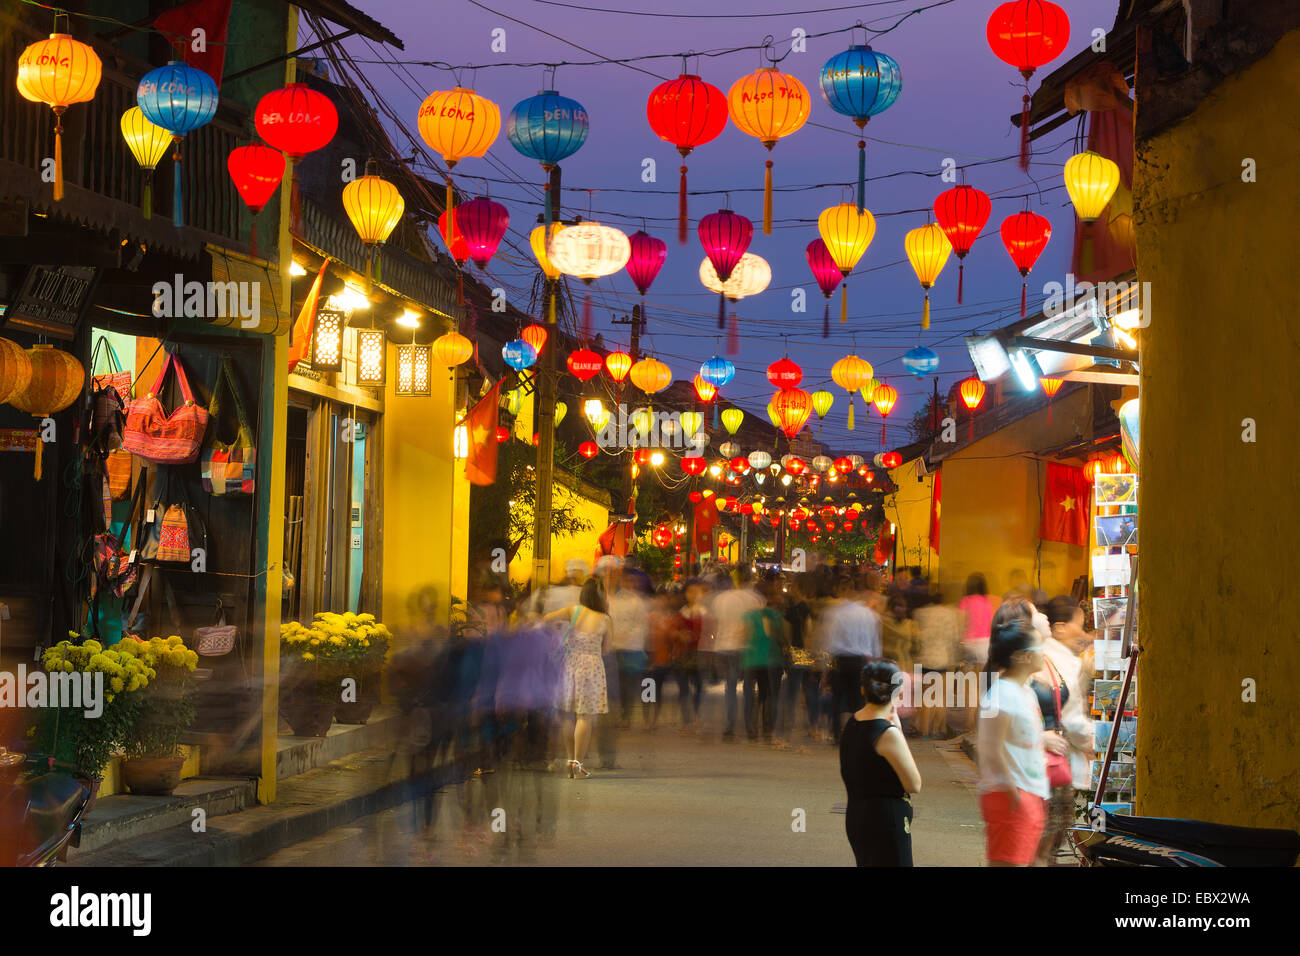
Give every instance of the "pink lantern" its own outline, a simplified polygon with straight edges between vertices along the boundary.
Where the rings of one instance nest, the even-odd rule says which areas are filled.
[[[642,229],[629,236],[630,254],[626,269],[642,297],[640,328],[644,333],[645,325],[645,295],[659,273],[666,259],[667,246],[665,242],[648,234]]]
[[[751,243],[753,235],[753,226],[750,220],[729,210],[723,209],[716,213],[707,215],[701,219],[698,228],[698,235],[707,257],[713,266],[719,281],[725,284]],[[725,296],[719,295],[718,329],[725,328]]]
[[[831,296],[842,280],[843,274],[832,257],[823,240],[819,237],[811,241],[806,248],[806,257],[814,278],[826,300],[823,327],[823,339],[829,336],[829,304]]]
[[[509,214],[504,206],[486,198],[480,197],[464,203],[455,211],[455,228],[463,233],[470,257],[480,269],[484,269],[495,253],[509,226]]]

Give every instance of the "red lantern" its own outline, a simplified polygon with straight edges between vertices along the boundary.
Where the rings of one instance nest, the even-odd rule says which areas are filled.
[[[770,518],[770,523],[773,528],[777,528],[780,524],[782,519],[778,516]]]
[[[1052,399],[1063,384],[1063,380],[1054,378],[1044,377],[1040,377],[1039,381],[1044,391],[1048,397],[1048,423],[1050,426],[1052,419]]]
[[[1064,10],[1048,0],[1014,0],[1002,4],[993,11],[987,23],[986,35],[990,48],[997,57],[1019,70],[1025,81],[1025,90],[1022,98],[1020,168],[1027,173],[1029,166],[1029,116],[1031,99],[1027,82],[1036,69],[1053,60],[1063,52],[1069,40],[1069,20]]]
[[[796,476],[804,474],[807,470],[807,463],[797,457],[792,456],[782,463],[785,470]]]
[[[733,497],[726,498],[724,503],[726,511],[735,512],[739,503],[737,498]]]
[[[672,545],[672,532],[666,524],[661,524],[656,526],[652,534],[653,542],[658,546],[665,549]]]
[[[455,211],[454,225],[457,232],[464,235],[470,258],[483,270],[496,251],[509,226],[509,214],[504,206],[486,198],[480,197],[461,204]]]
[[[1101,472],[1108,474],[1125,474],[1130,472],[1130,467],[1128,461],[1122,453],[1118,452],[1113,452],[1102,456]]]
[[[802,379],[802,368],[787,357],[784,357],[769,365],[766,373],[770,383],[778,389],[796,387]]]
[[[987,222],[991,212],[991,203],[987,194],[968,185],[959,185],[940,194],[935,200],[934,207],[935,218],[952,246],[954,254],[959,258],[959,275],[957,303],[962,304],[964,259]]]
[[[304,84],[296,83],[264,94],[255,108],[254,124],[259,135],[271,146],[288,154],[295,163],[306,154],[322,148],[331,141],[338,128],[338,115],[333,103],[328,97]]]
[[[966,407],[970,412],[969,439],[973,440],[973,428],[974,412],[979,406],[986,391],[986,386],[977,376],[971,376],[961,382],[959,387],[962,400]]]
[[[457,227],[449,239],[448,222],[449,213],[445,211],[439,216],[438,223],[439,231],[448,249],[448,253],[458,266],[462,266],[469,257],[469,249],[463,235]],[[450,214],[451,224],[455,227],[456,211],[453,209]]]
[[[598,454],[599,450],[595,442],[589,440],[582,442],[579,446],[579,453],[584,457],[588,459],[594,458]]]
[[[681,469],[688,474],[695,476],[699,476],[706,470],[707,464],[705,460],[702,456],[686,456],[681,459]]]
[[[688,496],[689,500],[693,503],[697,503],[701,501],[703,497],[702,493],[697,490],[692,490]]]
[[[877,386],[872,399],[883,419],[887,418],[895,404],[898,396],[897,390],[883,382]],[[882,421],[882,430],[881,445],[886,443],[886,423]]]
[[[1005,247],[1022,276],[1021,317],[1026,317],[1027,297],[1027,276],[1044,249],[1051,236],[1051,222],[1044,217],[1028,211],[1023,211],[1009,217],[1002,222],[1000,230]]]
[[[746,515],[752,515],[754,510],[752,502],[744,502],[739,507],[739,513]]]
[[[700,401],[706,403],[712,401],[717,394],[717,387],[711,383],[706,381],[698,374],[696,374],[693,381],[696,394]]]
[[[823,324],[822,337],[827,338],[829,334],[829,302],[834,291],[845,276],[832,257],[823,240],[819,237],[811,241],[806,248],[806,257],[811,270],[820,290],[826,299]]]
[[[1094,456],[1089,458],[1083,467],[1085,477],[1089,484],[1093,484],[1098,473],[1101,467],[1101,458]]]
[[[254,143],[249,145],[235,148],[229,155],[227,165],[230,176],[242,199],[255,216],[262,210],[281,182],[285,171],[285,160],[281,152],[261,144]]]
[[[747,458],[743,456],[738,456],[731,459],[729,463],[729,467],[732,472],[738,474],[744,474],[749,470],[750,466]]]
[[[844,531],[851,532],[853,528],[854,524],[854,520],[847,520],[843,522]]]
[[[751,515],[751,520],[754,525],[759,525],[762,521],[762,516],[756,513]]]
[[[722,91],[694,75],[683,74],[676,79],[663,82],[651,92],[647,105],[647,116],[650,126],[660,138],[674,145],[684,160],[693,149],[716,138],[726,126],[728,112],[726,98]],[[687,240],[687,168],[684,162],[680,169],[678,241],[684,245]]]
[[[600,355],[589,349],[584,348],[573,352],[568,356],[566,363],[570,372],[581,381],[587,381],[599,373],[604,365]]]
[[[834,460],[833,464],[837,471],[845,475],[853,469],[853,463],[848,457],[841,457]]]
[[[548,337],[547,331],[543,326],[536,324],[531,324],[522,330],[520,337],[531,346],[536,354],[540,356]]]
[[[724,209],[701,218],[697,231],[707,257],[713,266],[719,281],[725,284],[751,243],[753,235],[753,226],[750,220],[729,210]],[[726,301],[724,293],[719,294],[718,329],[724,328]]]
[[[503,426],[498,426],[495,432],[495,436],[498,443],[504,443],[508,441],[510,437],[510,433],[509,429]]]
[[[812,411],[812,401],[810,393],[795,387],[783,389],[777,392],[772,401],[774,415],[780,428],[788,438],[793,438],[807,421]]]
[[[902,458],[901,454],[895,451],[890,451],[881,454],[881,465],[885,468],[890,469],[899,467],[902,463]]]

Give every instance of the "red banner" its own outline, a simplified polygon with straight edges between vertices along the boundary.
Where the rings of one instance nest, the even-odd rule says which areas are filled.
[[[290,345],[288,351],[288,370],[291,374],[298,363],[310,354],[311,339],[324,275],[328,266],[328,259],[323,261],[317,276],[314,280],[292,329]]]
[[[713,529],[719,522],[718,511],[713,496],[702,500],[695,505],[695,550],[701,557],[711,554],[713,550]]]
[[[153,28],[171,35],[167,37],[177,54],[177,58],[207,73],[220,88],[224,67],[228,23],[233,0],[192,0],[161,13],[153,21]],[[196,29],[202,29],[201,40],[193,34]]]
[[[940,518],[941,470],[935,470],[932,488],[932,500],[930,520],[929,547],[937,553],[939,549]]]
[[[465,464],[465,475],[471,483],[479,485],[492,485],[496,480],[499,444],[495,437],[499,421],[499,395],[501,383],[499,379],[484,397],[469,411],[464,421],[468,434],[468,454]]]
[[[892,560],[894,548],[894,535],[890,525],[887,520],[882,525],[878,538],[873,558],[876,564],[884,565]]]
[[[1089,486],[1082,468],[1049,462],[1047,468],[1040,536],[1042,540],[1057,541],[1080,546],[1088,546]]]

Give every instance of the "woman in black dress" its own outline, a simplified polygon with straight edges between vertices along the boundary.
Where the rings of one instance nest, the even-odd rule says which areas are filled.
[[[921,779],[900,725],[895,705],[902,692],[902,674],[892,661],[871,661],[863,669],[861,686],[866,704],[852,715],[843,731],[840,746],[841,775],[847,790],[846,832],[859,867],[912,867],[911,828],[912,808],[909,795],[921,790]]]

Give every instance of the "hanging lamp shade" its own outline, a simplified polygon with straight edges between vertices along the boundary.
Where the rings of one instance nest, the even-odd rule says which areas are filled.
[[[876,227],[874,216],[866,209],[860,212],[853,203],[842,203],[823,210],[818,219],[818,231],[832,260],[845,280],[861,259],[874,237]],[[841,323],[847,322],[847,281],[841,287]]]
[[[153,173],[157,165],[166,155],[172,141],[172,134],[148,120],[139,106],[133,106],[123,113],[120,120],[120,127],[125,141],[137,163],[146,173],[142,190],[142,211],[146,219],[151,218]]]
[[[718,388],[724,387],[731,382],[735,375],[735,365],[725,358],[716,355],[702,363],[699,372],[701,378]]]
[[[647,104],[647,118],[652,129],[661,139],[674,145],[683,159],[683,164],[680,168],[678,242],[684,244],[687,240],[687,167],[684,161],[693,149],[716,138],[725,127],[727,119],[727,99],[720,89],[702,80],[699,76],[683,74],[677,78],[660,83],[650,94]]]
[[[577,225],[566,227],[552,238],[549,247],[549,255],[552,263],[564,274],[578,278],[588,284],[597,278],[613,274],[623,268],[629,260],[631,253],[629,238],[618,229],[601,225],[595,222],[582,222]]]
[[[733,458],[740,453],[740,447],[736,443],[728,441],[719,446],[719,452],[724,458],[728,459]],[[725,464],[725,462],[721,462],[718,464]]]
[[[793,439],[807,421],[812,411],[812,401],[809,393],[797,387],[778,390],[772,401],[778,426],[787,437]]]
[[[501,124],[500,109],[494,102],[468,88],[457,87],[448,91],[434,91],[423,100],[417,115],[417,128],[422,138],[430,148],[441,155],[449,169],[454,167],[461,159],[483,157],[499,135]]]
[[[1079,219],[1085,223],[1093,223],[1101,216],[1119,186],[1120,174],[1118,164],[1090,149],[1070,157],[1064,168],[1064,181]]]
[[[1000,229],[1001,236],[1008,253],[1022,276],[1021,317],[1026,317],[1027,301],[1027,276],[1051,237],[1051,222],[1044,217],[1028,211],[1023,211],[1006,218],[1002,223]]]
[[[740,475],[746,474],[750,469],[749,459],[741,454],[732,458],[728,464],[729,469],[734,473]]]
[[[539,324],[534,323],[525,327],[521,332],[520,337],[532,347],[536,355],[540,355],[548,338],[548,333],[546,328]]]
[[[173,222],[178,229],[184,225],[181,167],[181,141],[186,134],[207,124],[215,115],[219,100],[216,82],[205,72],[177,60],[145,73],[138,85],[136,96],[138,105],[149,121],[173,134],[173,159],[175,163],[173,197]]]
[[[554,408],[554,412],[553,423],[554,427],[558,428],[564,419],[567,413],[567,404],[562,401],[556,401]]]
[[[1022,98],[1020,168],[1027,173],[1029,166],[1029,116],[1031,100],[1027,82],[1036,69],[1053,60],[1065,50],[1070,34],[1068,17],[1062,8],[1046,0],[1014,0],[999,5],[990,15],[986,28],[986,37],[993,54],[1018,70],[1024,79],[1025,89]]]
[[[928,223],[908,232],[905,237],[905,249],[907,257],[925,293],[921,328],[927,330],[930,326],[930,312],[929,291],[944,267],[953,248],[940,225],[933,223]]]
[[[307,154],[323,148],[333,139],[338,127],[338,112],[329,97],[302,83],[295,83],[266,93],[259,101],[254,112],[254,124],[259,136],[272,147],[286,153],[295,163]]]
[[[897,61],[888,55],[876,52],[868,45],[856,45],[834,56],[824,64],[819,75],[819,86],[824,100],[837,113],[851,117],[861,132],[870,118],[884,111],[896,101],[901,91],[901,70]],[[863,212],[865,200],[865,138],[858,141],[858,176],[857,209]]]
[[[42,419],[63,410],[73,403],[81,392],[85,381],[85,370],[79,361],[68,352],[46,345],[37,345],[26,351],[29,372],[25,386],[9,396],[8,401],[14,408]],[[38,441],[36,445],[33,474],[36,481],[41,481],[44,442]],[[15,375],[21,376],[20,368]]]
[[[585,142],[589,129],[588,113],[580,103],[553,90],[544,90],[521,101],[510,111],[506,125],[508,140],[519,153],[540,163],[546,172],[577,151]]]
[[[679,420],[682,425],[684,438],[689,439],[695,435],[703,425],[704,417],[700,412],[688,411],[680,413]]]
[[[844,277],[827,248],[825,241],[819,237],[809,242],[806,248],[806,258],[815,280],[825,299],[822,335],[826,339],[829,335],[829,305],[831,296]]]
[[[734,435],[744,421],[744,414],[742,410],[738,408],[732,407],[722,411],[720,417],[723,425],[729,434]]]
[[[772,274],[771,268],[765,259],[747,251],[740,259],[725,282],[720,281],[712,263],[708,258],[702,259],[699,271],[699,276],[702,284],[712,292],[719,293],[729,301],[734,302],[746,297],[759,294],[765,290],[771,282]]]
[[[388,238],[396,227],[404,212],[404,201],[396,187],[376,174],[373,162],[369,162],[364,176],[349,183],[343,188],[342,201],[344,209],[362,241],[367,247],[366,278],[367,288],[370,288],[372,272],[379,275],[378,254],[379,248]]]
[[[942,193],[936,199],[934,205],[935,218],[947,238],[959,260],[958,304],[962,304],[964,259],[987,222],[991,212],[991,203],[987,194],[964,183]]]
[[[438,363],[448,368],[454,368],[466,362],[473,355],[474,347],[470,339],[455,330],[447,332],[435,339],[432,345],[433,356]]]
[[[693,384],[696,395],[701,402],[710,402],[716,397],[718,390],[717,386],[705,380],[697,373],[693,380]]]
[[[24,391],[30,381],[32,374],[32,363],[29,354],[18,344],[8,339],[0,338],[0,403],[8,402],[11,397]]]
[[[590,349],[584,348],[571,352],[566,361],[567,368],[575,377],[584,382],[599,374],[603,366],[603,361],[600,355]]]
[[[746,252],[752,240],[754,225],[745,217],[725,209],[702,218],[697,229],[701,244],[719,282],[726,283]],[[718,329],[725,328],[725,294],[719,294]]]
[[[630,371],[630,378],[633,384],[647,394],[654,394],[666,388],[671,384],[672,376],[670,368],[665,364],[652,357],[647,357],[634,364]]]
[[[557,278],[562,274],[550,259],[548,251],[550,239],[566,227],[561,222],[553,222],[549,228],[544,225],[538,225],[530,232],[530,246],[536,259],[546,276],[551,279]]]
[[[804,125],[810,113],[810,98],[806,87],[793,75],[783,73],[775,67],[765,67],[739,79],[730,88],[727,99],[729,115],[738,129],[760,141],[770,154],[765,166],[763,233],[770,236],[772,224],[772,169],[771,150],[778,140],[795,132]]]
[[[462,232],[455,228],[456,209],[445,211],[439,215],[438,226],[449,256],[460,266],[469,258],[469,249]],[[543,268],[547,268],[544,263]]]
[[[1083,467],[1084,476],[1089,484],[1094,484],[1097,474],[1101,471],[1102,459],[1098,456],[1090,456]]]
[[[766,412],[770,420],[775,427],[780,428],[780,419],[778,415],[774,397],[769,403],[766,408]]]
[[[813,408],[819,419],[823,419],[832,406],[834,399],[832,393],[824,389],[820,389],[812,393],[812,400]]]
[[[792,454],[788,454],[783,456],[780,462],[782,467],[787,471],[796,476],[800,475],[807,471],[807,463],[798,457]]]
[[[693,476],[697,476],[703,473],[707,469],[707,464],[703,456],[693,455],[682,456],[680,462],[682,470],[688,474]]]
[[[917,346],[904,354],[901,360],[904,367],[911,375],[922,377],[933,373],[939,367],[939,356],[932,350],[923,346]]]
[[[286,168],[284,155],[280,151],[258,143],[232,149],[227,162],[228,171],[234,184],[242,199],[255,215],[261,211],[279,186]]]
[[[852,394],[873,376],[873,369],[870,364],[856,355],[850,354],[839,360],[832,366],[831,375],[834,382],[849,393],[849,407],[847,419],[847,429],[854,430],[855,423],[855,412]]]
[[[521,338],[506,343],[502,348],[502,356],[507,365],[516,371],[531,367],[536,361],[537,353],[529,343]]]
[[[985,383],[977,377],[971,376],[959,383],[960,393],[963,403],[968,410],[973,411],[979,407],[986,391]]]
[[[45,103],[52,109],[55,118],[54,201],[61,201],[64,195],[64,185],[62,173],[62,115],[70,105],[93,100],[102,76],[102,62],[92,47],[66,34],[56,33],[25,48],[18,60],[17,87],[21,95],[32,101]]]
[[[620,351],[615,351],[605,355],[604,366],[607,373],[616,383],[621,383],[627,378],[634,363],[630,354]]]
[[[509,227],[509,213],[505,206],[484,197],[480,197],[464,203],[456,210],[455,228],[464,235],[470,257],[480,269],[484,269],[497,250]]]
[[[797,386],[802,379],[803,373],[801,367],[787,357],[784,357],[768,366],[766,373],[769,382],[775,387],[779,389]]]
[[[873,377],[868,380],[860,387],[859,393],[867,404],[873,403],[875,392],[881,383]]]
[[[661,270],[666,258],[667,243],[640,230],[628,237],[629,247],[629,257],[626,267],[628,273],[641,296],[645,295]]]
[[[1048,424],[1050,425],[1052,421],[1052,399],[1064,383],[1063,379],[1044,377],[1040,377],[1039,382],[1048,398]]]
[[[877,387],[873,398],[873,402],[883,419],[887,419],[897,400],[898,394],[897,390],[882,381]],[[881,444],[885,444],[886,438],[886,425],[882,420]]]

